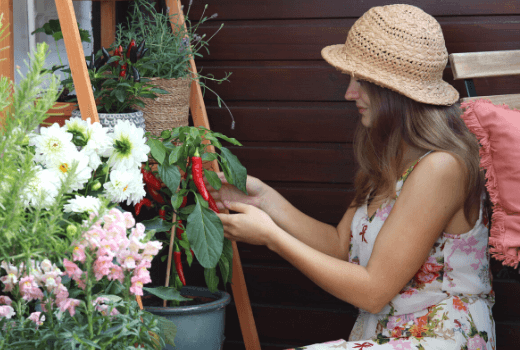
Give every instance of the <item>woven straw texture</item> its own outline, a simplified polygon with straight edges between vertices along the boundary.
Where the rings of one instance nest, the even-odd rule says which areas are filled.
[[[148,78],[156,86],[169,92],[169,94],[158,94],[157,99],[139,98],[146,104],[145,108],[137,108],[144,113],[146,128],[147,131],[154,135],[159,136],[163,130],[171,129],[177,127],[189,125],[189,105],[191,80],[188,78],[172,79],[152,78]]]
[[[327,46],[322,51],[322,57],[334,67],[359,79],[365,80],[395,91],[419,102],[436,105],[451,105],[459,100],[459,94],[456,89],[442,79],[443,72],[447,64],[448,54],[440,25],[434,18],[415,6],[398,4],[372,8],[356,21],[350,30],[345,44]]]

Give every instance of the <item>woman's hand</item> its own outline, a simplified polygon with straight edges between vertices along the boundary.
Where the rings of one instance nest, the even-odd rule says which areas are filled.
[[[261,208],[264,194],[268,191],[269,186],[264,183],[260,180],[254,177],[247,175],[246,187],[248,195],[245,194],[233,185],[229,184],[226,179],[223,172],[216,172],[222,183],[222,187],[217,191],[211,186],[204,176],[204,182],[209,192],[215,201],[220,212],[226,209],[222,202],[225,201],[242,203],[251,205],[257,208]]]
[[[264,245],[269,246],[273,237],[281,229],[274,222],[268,214],[254,206],[237,202],[230,202],[224,201],[224,208],[237,212],[237,214],[216,214],[222,222],[224,230],[224,237],[230,240],[242,242],[255,245]]]

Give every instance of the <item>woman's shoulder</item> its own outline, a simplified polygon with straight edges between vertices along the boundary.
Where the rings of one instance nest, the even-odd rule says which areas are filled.
[[[463,176],[465,166],[453,153],[446,151],[434,151],[427,155],[417,164],[417,168],[427,169],[433,171],[440,174],[447,172],[453,173],[454,172],[459,173]]]

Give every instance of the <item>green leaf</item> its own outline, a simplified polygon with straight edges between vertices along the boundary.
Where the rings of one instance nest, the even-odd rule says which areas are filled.
[[[201,157],[202,160],[205,161],[212,161],[216,159],[218,159],[218,154],[211,152],[205,152]]]
[[[120,89],[116,89],[114,92],[116,97],[118,100],[118,101],[122,103],[126,101],[125,100],[126,95],[124,91]]]
[[[173,194],[171,198],[171,202],[174,209],[177,210],[181,205],[183,200],[183,196],[179,195],[180,192],[177,192]]]
[[[59,41],[59,40],[63,39],[63,35],[61,31],[59,32],[53,33],[52,35],[55,41]]]
[[[222,254],[218,264],[219,264],[220,271],[225,285],[229,279],[230,265],[230,263],[227,259],[227,257],[223,254]]]
[[[111,56],[107,62],[106,63],[108,69],[108,65],[112,63],[120,60],[120,57],[118,56]]]
[[[171,131],[169,130],[163,130],[161,133],[160,137],[163,139],[168,139],[171,135]]]
[[[159,164],[163,164],[166,153],[166,150],[164,146],[159,140],[153,139],[148,139],[147,145],[150,147],[152,156],[156,159]]]
[[[167,287],[161,286],[163,287],[143,287],[143,291],[144,290],[162,299],[163,300],[172,301],[170,300],[183,301],[188,301],[192,299],[182,297],[179,291],[172,287]]]
[[[110,294],[106,294],[104,295],[99,295],[99,297],[102,297],[107,299],[111,302],[116,303],[122,300],[122,298],[116,295]]]
[[[164,340],[166,344],[170,345],[175,346],[174,339],[177,333],[177,328],[175,324],[171,321],[161,316],[155,315],[155,317],[158,321],[158,326],[160,330],[161,336]]]
[[[224,282],[228,283],[227,282],[231,283],[232,279],[233,263],[232,265],[233,259],[233,252],[232,243],[229,239],[225,238],[224,237],[223,251],[222,255],[224,255],[229,263],[229,269],[228,280]]]
[[[211,186],[218,191],[219,190],[221,189],[222,183],[218,176],[215,172],[205,169],[203,169],[204,173],[204,175],[208,181]]]
[[[163,89],[157,88],[153,88],[149,91],[156,93],[163,94],[169,94],[171,93]]]
[[[216,273],[216,268],[205,268],[204,272],[205,280],[209,290],[214,293],[218,291],[218,287],[219,279]]]
[[[88,30],[80,29],[79,28],[80,37],[82,42],[86,42],[91,43],[90,35]]]
[[[246,183],[247,179],[247,173],[246,169],[240,162],[237,157],[230,152],[227,148],[221,146],[221,156],[226,160],[222,164],[224,169],[224,173],[227,181],[231,184],[234,185],[244,193],[247,195]]]
[[[174,224],[161,219],[160,217],[156,217],[156,218],[150,220],[146,220],[141,222],[146,228],[147,231],[154,230],[156,231],[154,232],[169,232],[173,226]]]
[[[197,200],[193,212],[187,217],[187,228],[186,233],[193,249],[200,264],[205,268],[213,268],[217,265],[222,253],[223,245],[223,236],[224,232],[222,223],[216,214],[211,210],[206,208],[201,205],[201,200]]]
[[[176,192],[180,184],[181,178],[180,172],[177,166],[173,165],[166,164],[162,164],[158,166],[158,174],[161,179],[172,192],[172,193]]]
[[[178,162],[179,159],[182,154],[182,147],[175,147],[171,152],[169,156],[169,163],[170,165]]]
[[[222,134],[217,132],[213,132],[213,136],[221,138],[233,144],[234,145],[238,146],[242,146],[242,144],[234,138],[230,138]]]

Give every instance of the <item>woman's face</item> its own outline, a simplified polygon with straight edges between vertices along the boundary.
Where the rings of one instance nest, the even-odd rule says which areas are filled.
[[[362,116],[361,123],[366,127],[370,127],[372,120],[372,116],[370,106],[370,101],[368,95],[364,89],[360,85],[359,81],[352,77],[351,78],[350,83],[347,90],[345,95],[345,99],[351,101],[355,101],[357,107],[359,111]]]

